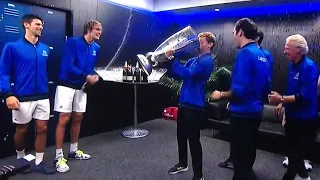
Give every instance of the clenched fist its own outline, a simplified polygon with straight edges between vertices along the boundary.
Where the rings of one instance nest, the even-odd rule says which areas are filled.
[[[95,75],[89,75],[86,77],[86,82],[87,80],[88,84],[92,85],[96,83],[99,79],[99,76]]]
[[[213,92],[212,92],[211,96],[210,96],[212,100],[219,100],[223,97],[221,97],[221,92],[216,90]]]
[[[19,110],[19,101],[15,96],[11,96],[7,98],[6,99],[6,103],[8,108],[12,110]]]

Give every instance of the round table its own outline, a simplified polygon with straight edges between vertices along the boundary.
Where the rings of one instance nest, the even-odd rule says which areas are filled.
[[[157,83],[160,81],[156,81],[140,82],[132,82],[114,81],[117,82],[127,84],[133,84],[134,88],[134,122],[133,127],[130,128],[123,131],[122,134],[124,137],[129,138],[139,138],[147,136],[149,133],[149,131],[145,129],[138,128],[137,126],[138,122],[137,117],[137,85],[144,85]]]

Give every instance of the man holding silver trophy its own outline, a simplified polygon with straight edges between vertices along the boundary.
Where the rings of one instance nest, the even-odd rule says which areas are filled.
[[[181,90],[179,102],[177,125],[177,136],[179,156],[179,162],[169,170],[169,174],[174,174],[188,170],[187,145],[187,141],[189,141],[190,150],[192,158],[192,162],[194,173],[193,180],[204,180],[202,172],[202,147],[200,141],[200,132],[203,121],[205,118],[205,93],[204,89],[214,67],[214,59],[212,58],[211,51],[215,45],[216,39],[212,33],[208,32],[203,32],[198,35],[198,38],[200,46],[198,49],[198,56],[188,60],[185,65],[181,64],[174,56],[175,50],[170,49],[165,52],[165,56],[170,60],[166,63],[169,76],[184,81]]]

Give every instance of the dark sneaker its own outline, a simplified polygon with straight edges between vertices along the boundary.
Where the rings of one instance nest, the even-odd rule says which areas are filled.
[[[204,180],[204,177],[199,178],[194,176],[192,179],[193,180]]]
[[[295,179],[295,175],[289,174],[290,173],[285,173],[283,177],[282,176],[282,180],[294,180]]]
[[[168,173],[172,175],[182,172],[188,171],[188,167],[186,166],[181,166],[178,162],[178,164],[171,168]]]
[[[33,164],[35,165],[32,167],[32,171],[35,172],[41,173],[44,174],[52,174],[56,173],[56,169],[52,166],[49,166],[47,165],[43,162],[42,162],[38,165]]]
[[[234,169],[234,166],[232,161],[228,159],[226,161],[222,162],[221,162],[217,165],[222,168],[225,168]]]
[[[32,172],[31,168],[29,167],[24,170],[19,173],[23,174],[28,174]]]
[[[69,160],[70,159],[83,160],[87,160],[91,159],[91,155],[87,154],[80,150],[78,150],[74,152],[70,152],[68,155]]]

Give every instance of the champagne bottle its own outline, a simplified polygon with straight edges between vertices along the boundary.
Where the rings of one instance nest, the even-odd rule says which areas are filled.
[[[141,73],[138,62],[136,64],[134,76],[134,81],[136,82],[140,82],[141,80]]]
[[[147,76],[146,72],[142,71],[142,76],[141,74],[142,80],[142,82],[148,82],[148,74]]]
[[[127,82],[132,82],[133,80],[133,74],[132,69],[131,62],[129,59],[128,64],[127,78]]]
[[[140,81],[138,82],[143,82],[143,71],[141,67],[139,70],[140,77]]]
[[[127,65],[127,61],[125,61],[125,64],[123,68],[123,79],[122,77],[123,82],[126,82],[127,80],[127,72],[128,66]]]

